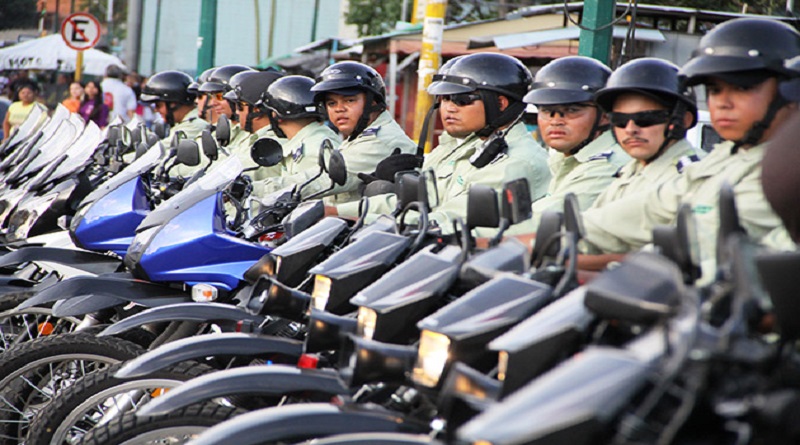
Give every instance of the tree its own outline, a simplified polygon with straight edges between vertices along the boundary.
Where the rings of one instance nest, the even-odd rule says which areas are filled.
[[[115,0],[113,3],[113,10],[112,14],[113,26],[112,30],[114,38],[118,41],[124,40],[127,34],[127,14],[128,0]],[[108,0],[81,0],[75,10],[88,12],[98,18],[102,23],[106,24],[105,22],[107,15]]]
[[[0,0],[0,30],[9,29],[15,29],[36,28],[38,25],[39,14],[37,8],[37,0]]]

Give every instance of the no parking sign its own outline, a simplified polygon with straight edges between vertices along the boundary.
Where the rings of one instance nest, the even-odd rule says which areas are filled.
[[[80,51],[92,48],[98,43],[101,33],[100,22],[92,14],[81,12],[69,15],[63,22],[61,28],[61,35],[67,45],[71,48]]]

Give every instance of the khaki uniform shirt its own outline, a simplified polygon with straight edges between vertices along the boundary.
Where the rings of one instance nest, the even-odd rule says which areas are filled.
[[[761,187],[761,161],[764,151],[764,144],[732,152],[733,142],[724,142],[719,144],[703,159],[686,167],[682,174],[652,189],[617,200],[602,207],[588,210],[583,215],[587,235],[585,241],[590,253],[627,253],[632,248],[640,248],[652,241],[652,228],[658,225],[674,224],[680,205],[685,203],[691,206],[696,222],[704,282],[713,277],[715,271],[716,248],[719,225],[718,206],[720,188],[725,181],[733,186],[737,206],[741,223],[751,237],[759,242],[782,224],[765,199]]]
[[[232,156],[238,157],[246,171],[254,181],[262,180],[268,178],[281,175],[281,169],[280,164],[272,167],[261,167],[253,161],[251,154],[251,149],[257,140],[264,138],[274,139],[284,147],[288,140],[284,138],[279,138],[269,125],[265,126],[253,133],[246,132],[237,125],[238,132],[235,137],[232,135],[231,141],[228,145],[228,150]]]
[[[480,170],[468,161],[484,141],[474,134],[463,140],[457,140],[445,134],[440,138],[440,144],[424,159],[423,170],[433,169],[436,179],[436,186],[438,194],[438,203],[431,199],[432,211],[429,216],[430,220],[436,221],[446,234],[452,231],[452,220],[456,218],[466,219],[468,190],[472,184],[486,185],[500,192],[505,182],[526,177],[528,181],[531,199],[535,200],[544,196],[550,182],[551,174],[547,166],[547,152],[533,138],[522,123],[512,127],[506,136],[508,150]],[[370,215],[390,214],[396,207],[396,199],[393,193],[370,198],[369,209]],[[346,216],[354,215],[357,211],[357,203],[348,203],[336,207],[339,213]],[[496,229],[481,229],[481,236],[489,236],[496,233]]]
[[[344,185],[335,187],[328,195],[327,203],[336,205],[345,202],[356,201],[360,199],[360,185],[364,183],[358,178],[357,173],[372,173],[379,162],[390,155],[396,148],[400,148],[402,153],[416,153],[416,144],[405,133],[388,112],[384,111],[360,134],[352,141],[344,141],[339,148],[345,160],[347,171],[347,179]]]
[[[255,178],[253,195],[257,197],[264,197],[274,192],[296,184],[301,184],[318,174],[320,170],[319,165],[319,152],[324,140],[329,139],[335,149],[340,145],[340,137],[327,126],[319,122],[312,122],[301,130],[292,138],[283,143],[283,161],[275,167],[279,168],[278,175],[267,178]],[[307,185],[301,190],[302,197],[306,197],[329,186],[331,181],[327,174],[323,173],[318,179]]]
[[[531,219],[511,227],[505,234],[509,235],[535,233],[538,227],[541,214],[546,211],[563,211],[565,198],[568,193],[574,193],[578,199],[580,210],[588,209],[603,190],[611,184],[620,168],[631,160],[631,159],[615,141],[610,131],[606,131],[574,155],[567,156],[552,149],[548,161],[553,178],[550,184],[547,195],[532,204],[532,211],[533,215]]]
[[[169,147],[175,134],[182,132],[186,139],[193,140],[198,140],[203,130],[208,128],[209,124],[204,120],[199,117],[199,111],[195,108],[185,115],[183,120],[170,129],[170,135],[160,141],[166,149]],[[203,160],[205,159],[200,146],[200,157],[201,161],[199,165],[191,167],[184,165],[179,165],[172,169],[170,174],[188,177],[195,171],[203,166]],[[135,159],[135,152],[131,152],[123,156],[123,160],[129,163]]]

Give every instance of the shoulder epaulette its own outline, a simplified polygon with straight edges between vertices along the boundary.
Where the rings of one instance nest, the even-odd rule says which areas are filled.
[[[302,144],[292,153],[292,157],[295,162],[296,162],[303,157],[304,151],[304,144]]]
[[[676,164],[677,172],[682,173],[685,167],[691,164],[700,160],[700,158],[696,155],[689,155],[680,158]]]
[[[613,151],[607,151],[605,152],[599,153],[588,158],[587,161],[599,160],[603,159],[608,160],[613,155]]]
[[[372,127],[365,129],[362,133],[363,136],[376,136],[381,128],[380,126],[375,126],[377,127]]]

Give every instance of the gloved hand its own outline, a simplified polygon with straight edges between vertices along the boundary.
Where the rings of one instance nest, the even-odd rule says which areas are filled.
[[[252,179],[247,175],[241,175],[230,185],[230,196],[237,200],[241,202],[245,198],[251,194],[253,187],[252,183]]]
[[[381,180],[394,182],[394,177],[397,172],[412,170],[422,167],[423,158],[414,154],[402,153],[400,148],[395,148],[391,155],[382,160],[377,164],[375,172],[369,174],[359,173],[358,176],[364,183],[368,184],[376,180]]]

